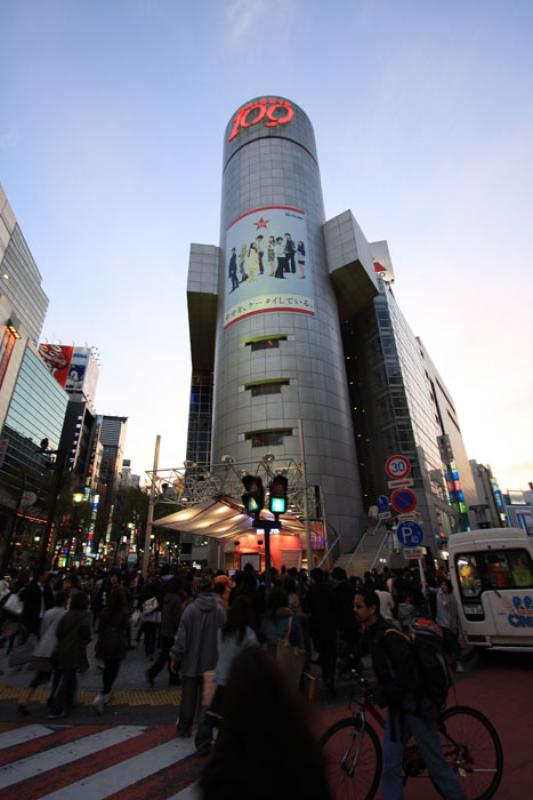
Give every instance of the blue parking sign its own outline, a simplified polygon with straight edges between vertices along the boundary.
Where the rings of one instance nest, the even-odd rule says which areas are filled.
[[[378,499],[377,504],[379,513],[384,513],[389,511],[389,498],[385,495],[381,495]]]
[[[403,520],[397,527],[396,534],[399,541],[404,547],[418,547],[423,541],[423,528],[417,523],[410,520]]]

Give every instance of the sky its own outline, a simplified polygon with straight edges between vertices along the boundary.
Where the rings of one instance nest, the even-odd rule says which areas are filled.
[[[190,242],[218,244],[223,133],[230,116],[244,101],[262,94],[290,97],[306,111],[315,127],[327,219],[351,208],[369,241],[387,239],[396,273],[395,295],[414,332],[421,337],[454,397],[469,457],[491,465],[502,488],[525,488],[533,476],[532,262],[533,228],[533,4],[528,0],[328,0],[74,0],[0,0],[2,43],[0,50],[0,179],[39,268],[50,304],[42,336],[50,342],[97,345],[103,358],[95,405],[100,413],[129,416],[125,455],[139,474],[151,468],[155,436],[162,435],[160,468],[180,466],[185,456],[190,365],[185,285]]]

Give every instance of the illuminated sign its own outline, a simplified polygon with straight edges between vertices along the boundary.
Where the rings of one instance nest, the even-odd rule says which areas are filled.
[[[241,107],[236,114],[233,121],[233,127],[227,141],[232,141],[239,133],[241,128],[248,128],[256,125],[264,121],[265,127],[275,127],[289,123],[294,116],[294,110],[289,100],[272,97],[266,98],[266,97],[248,103]]]

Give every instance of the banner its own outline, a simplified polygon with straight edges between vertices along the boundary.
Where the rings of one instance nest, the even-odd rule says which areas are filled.
[[[224,329],[244,318],[260,313],[281,311],[303,313],[311,315],[315,313],[310,272],[308,268],[308,245],[305,212],[300,209],[281,206],[268,206],[254,209],[239,217],[228,226],[226,234],[224,310]]]
[[[61,387],[65,388],[69,374],[69,369],[72,358],[74,348],[70,346],[44,344],[39,345],[39,353],[46,365]]]

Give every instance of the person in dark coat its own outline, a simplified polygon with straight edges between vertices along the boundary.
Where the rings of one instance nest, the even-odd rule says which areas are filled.
[[[353,611],[353,605],[355,594],[355,586],[348,581],[347,574],[343,568],[339,567],[335,567],[331,572],[333,592],[335,604],[336,626],[341,638],[347,649],[352,648],[358,635],[356,622]]]
[[[97,645],[96,650],[98,658],[104,663],[102,692],[98,693],[93,702],[97,713],[102,714],[105,704],[110,700],[112,686],[119,672],[121,661],[125,658],[127,651],[127,634],[130,616],[125,590],[122,586],[118,585],[112,589],[106,606],[100,616]]]
[[[91,639],[91,633],[90,616],[88,612],[89,600],[87,593],[79,591],[74,594],[71,600],[70,609],[60,620],[57,630],[57,643],[56,657],[57,667],[61,673],[59,688],[53,698],[48,719],[54,719],[65,716],[74,701],[77,685],[77,672],[81,670],[86,671],[88,664],[86,653],[86,647]]]
[[[232,282],[232,287],[230,291],[232,292],[239,287],[239,282],[237,276],[237,262],[236,249],[232,247],[232,251],[228,266],[229,276]]]
[[[326,687],[334,692],[336,657],[336,613],[334,593],[332,587],[325,580],[323,571],[319,568],[313,568],[310,573],[311,585],[302,603],[304,612],[311,615],[311,635],[315,649],[318,651],[323,680]]]
[[[170,650],[173,644],[176,633],[178,629],[181,615],[182,605],[181,579],[174,575],[165,585],[165,593],[163,597],[163,603],[160,638],[160,650],[157,659],[145,673],[150,686],[154,687],[154,680],[164,666],[168,665],[169,677],[169,685],[177,684],[177,676],[170,671]]]
[[[22,596],[23,606],[22,621],[27,633],[39,637],[40,627],[41,621],[44,616],[45,611],[54,606],[54,598],[52,590],[48,582],[48,573],[46,569],[37,569],[34,574],[32,579],[23,590]]]

